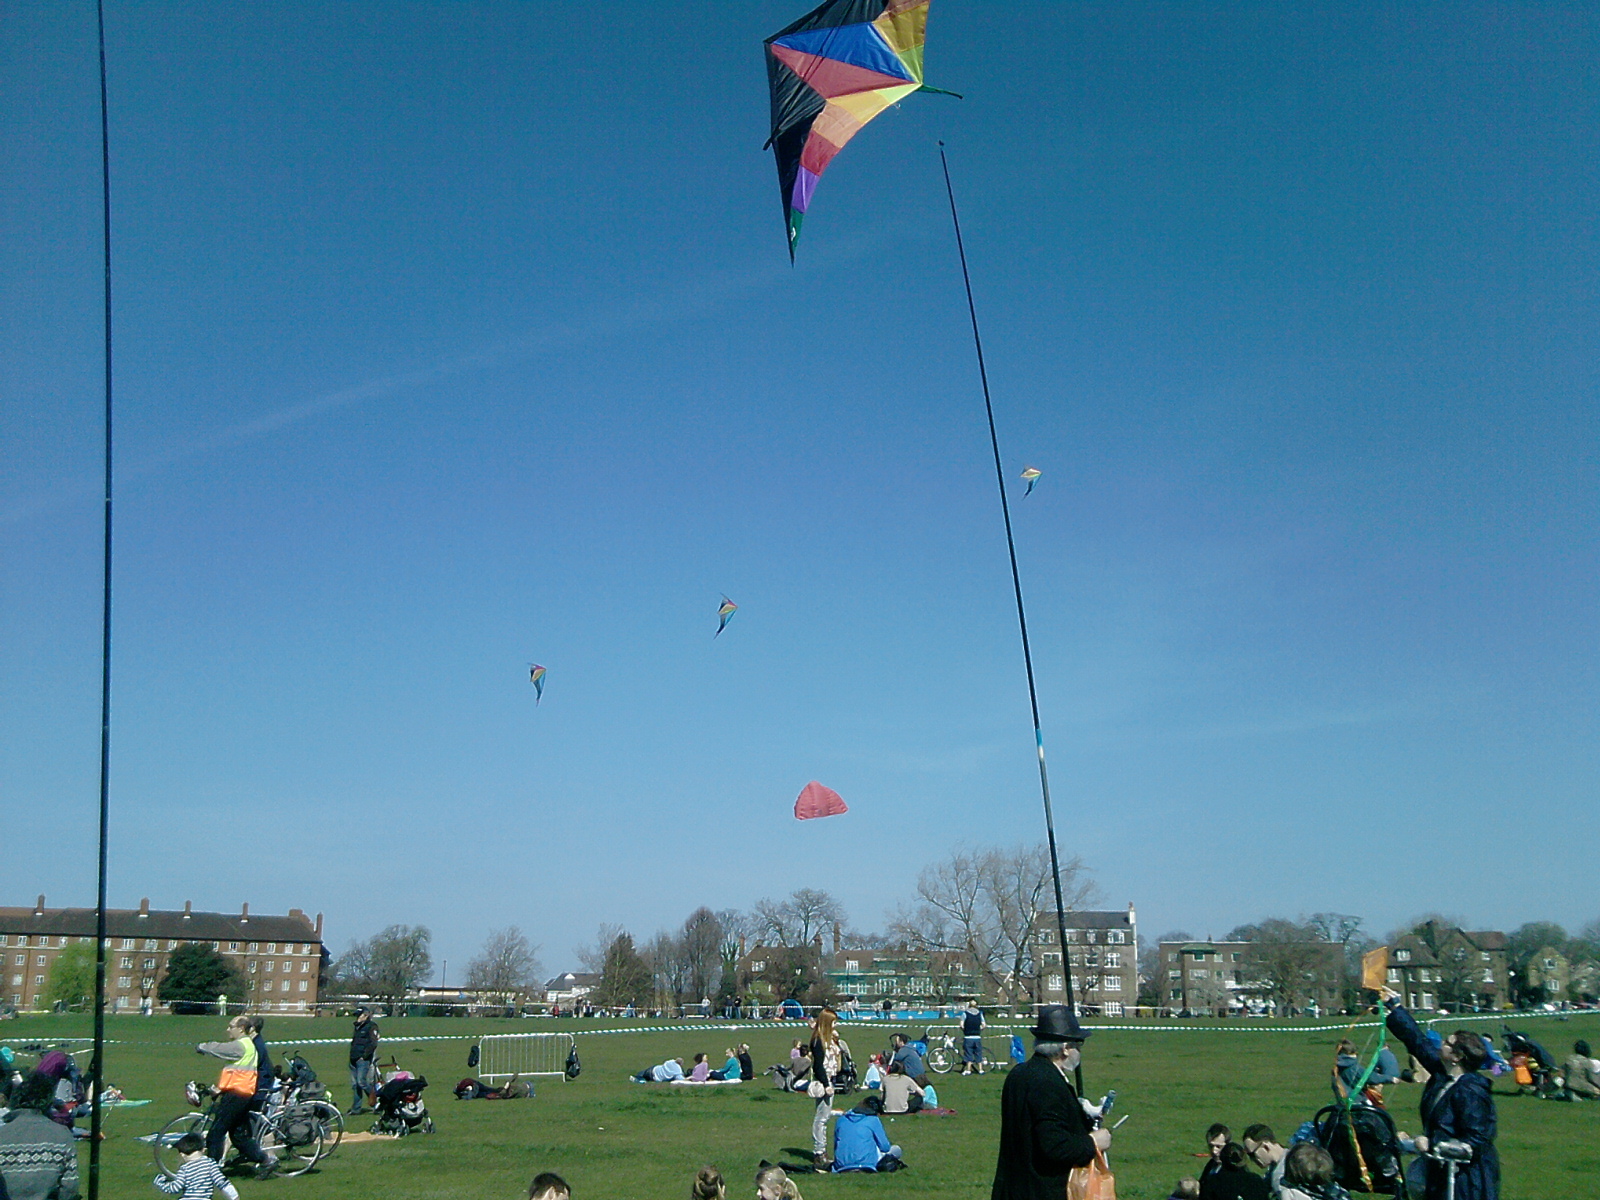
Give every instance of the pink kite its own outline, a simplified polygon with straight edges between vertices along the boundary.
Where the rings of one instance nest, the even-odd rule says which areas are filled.
[[[825,817],[845,813],[849,810],[838,793],[816,781],[812,781],[806,785],[797,798],[794,811],[796,819],[803,820]]]

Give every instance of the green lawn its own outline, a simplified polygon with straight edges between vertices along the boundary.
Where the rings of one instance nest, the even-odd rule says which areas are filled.
[[[685,1196],[695,1169],[708,1162],[721,1167],[744,1198],[759,1159],[792,1159],[809,1147],[810,1102],[775,1092],[764,1079],[737,1087],[699,1089],[633,1085],[629,1073],[666,1057],[705,1050],[715,1059],[735,1035],[718,1028],[682,1033],[593,1033],[599,1023],[393,1019],[383,1022],[385,1051],[432,1082],[427,1097],[439,1127],[436,1135],[344,1148],[315,1171],[295,1180],[238,1181],[242,1194],[290,1193],[305,1200],[429,1200],[447,1197],[518,1198],[535,1172],[554,1169],[572,1182],[577,1200]],[[1121,1200],[1161,1200],[1179,1176],[1194,1171],[1205,1125],[1220,1119],[1238,1131],[1251,1121],[1268,1121],[1285,1138],[1327,1100],[1332,1048],[1344,1027],[1331,1023],[1323,1033],[1272,1033],[1268,1022],[1212,1032],[1183,1021],[1144,1032],[1101,1031],[1089,1042],[1085,1068],[1092,1095],[1116,1086],[1119,1112],[1131,1115],[1118,1132],[1112,1155]],[[114,1199],[154,1194],[149,1147],[134,1140],[185,1109],[181,1088],[188,1078],[213,1079],[216,1063],[193,1053],[193,1042],[221,1036],[215,1018],[110,1018],[107,1077],[132,1097],[154,1099],[150,1107],[108,1113],[101,1195]],[[938,1078],[941,1101],[959,1115],[892,1119],[889,1135],[903,1145],[911,1170],[891,1176],[806,1177],[799,1180],[806,1200],[874,1193],[882,1197],[985,1196],[993,1167],[1001,1075]],[[1499,1082],[1500,1142],[1507,1200],[1563,1200],[1600,1193],[1600,1103],[1572,1105],[1516,1097]],[[540,1080],[535,1100],[457,1103],[450,1090],[464,1074],[468,1041],[421,1042],[414,1037],[520,1031],[578,1031],[584,1071],[577,1081]],[[1578,1036],[1600,1045],[1600,1015],[1520,1022],[1561,1058]],[[87,1018],[65,1016],[7,1021],[0,1034],[8,1043],[88,1034]],[[273,1045],[348,1036],[348,1021],[277,1019],[268,1023]],[[786,1058],[794,1028],[771,1026],[743,1033],[759,1068]],[[318,1046],[305,1053],[342,1103],[349,1101],[342,1046]],[[1403,1128],[1414,1128],[1419,1088],[1391,1088],[1391,1108]],[[852,1031],[858,1060],[887,1039],[885,1030]]]

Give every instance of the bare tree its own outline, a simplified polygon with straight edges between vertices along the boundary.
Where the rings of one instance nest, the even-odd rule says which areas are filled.
[[[466,981],[468,987],[509,1003],[515,1002],[537,983],[536,976],[539,970],[538,946],[531,944],[517,926],[490,932],[482,951],[468,966]]]
[[[723,932],[720,920],[710,909],[702,906],[686,919],[679,938],[683,958],[686,988],[690,999],[709,999],[717,987],[721,969],[720,949],[723,938]]]
[[[650,969],[656,993],[665,1002],[681,1004],[685,996],[688,974],[682,939],[666,931],[659,931],[645,948],[642,957]]]
[[[431,932],[424,926],[391,925],[363,942],[354,942],[335,968],[341,989],[347,993],[363,993],[390,1003],[397,1002],[426,980],[431,972]]]
[[[594,974],[603,974],[611,947],[626,931],[622,924],[602,923],[598,928],[595,942],[574,947],[573,952],[579,963],[587,972]]]
[[[1318,992],[1337,992],[1342,986],[1342,952],[1337,959],[1330,958],[1329,943],[1321,937],[1319,929],[1308,923],[1298,923],[1282,918],[1267,918],[1257,925],[1246,927],[1254,936],[1240,938],[1230,934],[1226,941],[1245,941],[1250,943],[1242,963],[1242,971],[1247,981],[1257,984],[1265,994],[1283,1008],[1306,1005]]]
[[[826,891],[812,888],[799,888],[783,901],[764,899],[756,903],[753,913],[757,932],[766,944],[784,947],[806,947],[835,923],[843,923],[847,917],[840,902]]]
[[[923,952],[957,952],[970,957],[995,991],[1014,1001],[1029,993],[1041,965],[1036,949],[1037,926],[1042,914],[1055,911],[1048,848],[1024,845],[1011,849],[955,850],[948,858],[925,869],[919,877],[916,903],[892,917],[890,937]],[[1063,864],[1061,876],[1063,898],[1069,913],[1080,907],[1093,893],[1079,858]]]

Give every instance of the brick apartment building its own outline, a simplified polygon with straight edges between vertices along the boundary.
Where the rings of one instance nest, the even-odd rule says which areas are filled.
[[[1262,978],[1262,969],[1253,962],[1253,952],[1259,950],[1258,943],[1217,941],[1160,942],[1157,982],[1162,1010],[1172,1013],[1224,1016],[1270,1002],[1270,989]],[[1344,947],[1336,942],[1293,943],[1304,953],[1296,1007],[1316,1004],[1322,1012],[1339,1011],[1343,1005]]]
[[[1114,1017],[1137,1004],[1138,982],[1136,910],[1131,902],[1125,910],[1087,910],[1067,913],[1065,920],[1068,956],[1076,1002],[1092,1013]],[[1034,924],[1039,969],[1038,998],[1039,1003],[1064,1003],[1066,982],[1062,974],[1057,914],[1052,910],[1040,914]]]
[[[327,976],[328,956],[322,940],[322,914],[312,920],[300,909],[290,909],[288,916],[252,915],[246,903],[239,914],[196,912],[187,900],[182,911],[152,910],[146,897],[137,910],[107,910],[107,1011],[137,1011],[145,997],[154,998],[170,953],[185,942],[204,942],[236,961],[248,982],[249,995],[235,998],[262,1012],[313,1013]],[[46,908],[43,894],[33,907],[0,907],[0,995],[18,1010],[42,1009],[51,965],[58,953],[73,941],[93,944],[96,930],[96,911],[91,908]]]

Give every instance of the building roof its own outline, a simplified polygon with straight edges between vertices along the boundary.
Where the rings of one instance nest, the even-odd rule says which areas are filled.
[[[1123,910],[1087,910],[1069,911],[1066,915],[1065,926],[1069,929],[1130,929],[1134,923],[1134,913],[1131,906]],[[1051,925],[1056,924],[1056,910],[1049,910],[1041,914],[1038,919]]]
[[[544,985],[546,989],[555,990],[569,989],[575,987],[595,987],[601,982],[602,975],[595,973],[578,973],[568,972],[551,979]]]
[[[141,909],[137,910],[106,910],[107,937],[144,937],[173,940],[321,942],[315,923],[300,909],[291,909],[287,916],[250,915],[247,906],[239,914]],[[96,934],[97,916],[95,908],[43,909],[42,904],[34,907],[0,907],[0,932],[33,935],[92,937]]]

